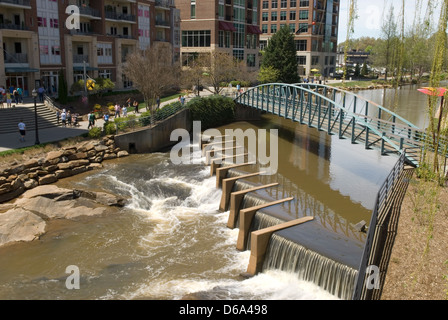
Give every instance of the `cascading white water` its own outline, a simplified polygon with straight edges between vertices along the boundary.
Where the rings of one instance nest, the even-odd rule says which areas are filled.
[[[272,270],[282,270],[296,275],[298,279],[311,282],[317,285],[332,294],[344,300],[351,299],[353,294],[357,271],[349,267],[323,256],[318,253],[307,249],[299,244],[279,236],[274,233],[271,238],[263,267],[263,271]]]

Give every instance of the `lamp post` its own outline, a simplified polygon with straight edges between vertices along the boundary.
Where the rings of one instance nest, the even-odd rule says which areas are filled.
[[[34,99],[34,103],[35,121],[35,137],[36,135],[35,145],[39,145],[40,144],[38,132],[38,126],[37,109],[37,104],[36,100],[38,95],[37,91],[34,89],[33,88],[32,95]]]

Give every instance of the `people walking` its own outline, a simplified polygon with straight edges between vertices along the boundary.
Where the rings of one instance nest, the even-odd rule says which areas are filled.
[[[72,125],[72,116],[70,112],[71,111],[68,111],[67,116],[67,125],[70,126]]]
[[[19,101],[16,103],[23,103],[23,91],[21,87],[19,87],[21,86],[17,87],[17,91],[19,95]]]
[[[22,119],[21,119],[18,125],[20,136],[20,142],[25,142],[26,128],[26,126]]]
[[[12,106],[12,93],[8,91],[7,91],[5,95],[6,96],[7,108],[11,108]]]
[[[60,123],[60,119],[61,111],[60,113],[59,108],[56,112],[57,122],[58,127]]]
[[[41,104],[44,100],[44,96],[45,90],[43,86],[40,86],[38,89],[39,102],[40,100]]]
[[[65,109],[64,109],[61,114],[61,121],[63,126],[66,127],[67,114],[66,113]]]
[[[139,113],[138,109],[139,105],[137,101],[135,99],[133,103],[134,109],[136,114]]]
[[[88,129],[93,128],[95,124],[95,116],[94,112],[90,112],[88,115],[88,119],[89,123],[88,125]]]
[[[120,113],[121,109],[120,105],[117,103],[115,106],[115,113],[114,118],[120,117]]]

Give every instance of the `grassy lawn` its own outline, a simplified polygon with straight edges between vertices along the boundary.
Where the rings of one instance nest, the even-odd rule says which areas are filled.
[[[177,100],[180,94],[181,93],[179,93],[168,96],[160,98],[160,102],[163,103],[167,101],[173,100]],[[140,104],[139,102],[139,110],[144,109],[146,112],[147,105],[145,102],[141,102]],[[127,111],[134,111],[134,107],[132,107]],[[154,103],[155,105],[155,100]]]
[[[368,80],[366,81],[348,81],[344,83],[343,82],[339,83],[335,83],[329,84],[329,86],[338,87],[351,88],[356,87],[363,88],[367,88],[371,86],[386,84],[384,82],[380,81],[372,81]]]

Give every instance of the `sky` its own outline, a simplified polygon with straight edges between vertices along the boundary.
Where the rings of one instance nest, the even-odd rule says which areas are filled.
[[[393,4],[395,9],[395,15],[397,19],[401,13],[402,5],[402,0],[356,0],[357,6],[357,13],[358,17],[355,21],[354,33],[350,36],[353,40],[365,36],[373,37],[377,38],[381,36],[381,31],[382,17],[388,13],[391,4]],[[340,0],[341,3],[339,21],[339,30],[338,43],[345,41],[347,36],[348,10],[349,8],[349,0]],[[416,4],[418,0],[405,0],[406,5],[405,10],[405,18],[406,26],[409,27],[413,23],[416,10]],[[420,13],[424,16],[426,12],[426,0],[420,0],[424,10]],[[434,17],[438,18],[439,11],[435,10]]]

